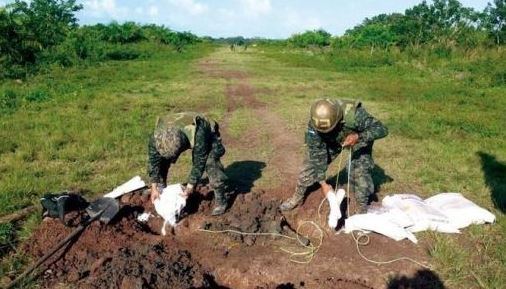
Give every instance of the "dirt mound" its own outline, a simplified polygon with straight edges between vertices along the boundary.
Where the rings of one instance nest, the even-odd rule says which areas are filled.
[[[200,265],[193,261],[190,252],[183,250],[179,250],[172,252],[163,244],[159,244],[152,246],[139,246],[135,248],[121,248],[114,256],[106,257],[102,257],[94,262],[89,270],[90,278],[83,279],[81,287],[90,289],[99,288],[139,288],[185,288],[203,285],[203,278],[204,274]]]
[[[47,269],[42,273],[42,288],[51,288],[58,284],[75,284],[79,288],[208,288],[209,272],[193,259],[190,252],[181,248],[173,238],[161,238],[151,233],[146,227],[135,220],[135,215],[145,209],[138,206],[127,205],[122,207],[120,214],[112,224],[106,225],[96,222],[92,223],[75,241],[54,257]],[[39,258],[59,241],[67,236],[74,228],[65,227],[59,220],[50,219],[43,222],[34,234],[32,242],[27,242],[25,249],[35,258]],[[71,220],[75,223],[79,222],[80,216],[76,216]]]
[[[234,205],[229,213],[215,220],[205,222],[201,228],[214,231],[231,230],[240,232],[257,233],[282,233],[287,230],[290,231],[289,227],[284,218],[278,209],[279,201],[265,199],[265,195],[260,192],[255,192],[245,195],[239,195],[235,201]],[[242,235],[234,233],[227,234],[234,240],[250,246],[254,245],[258,237],[254,235]]]

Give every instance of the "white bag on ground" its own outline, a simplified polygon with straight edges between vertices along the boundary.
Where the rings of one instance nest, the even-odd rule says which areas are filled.
[[[412,232],[418,232],[428,230],[432,230],[447,233],[459,233],[459,230],[451,224],[447,216],[445,215],[439,210],[428,205],[418,196],[411,194],[395,194],[397,195],[387,196],[382,200],[382,205],[390,209],[396,208],[400,210],[410,218],[414,224],[406,229]]]
[[[154,201],[155,210],[164,220],[161,231],[161,234],[165,236],[167,231],[165,230],[166,224],[170,224],[171,226],[175,226],[179,215],[182,210],[186,204],[186,199],[181,195],[183,191],[180,184],[174,184],[168,186],[164,188],[159,198]]]
[[[439,210],[449,219],[449,223],[454,227],[458,229],[466,227],[472,224],[476,224],[493,223],[495,220],[495,215],[485,209],[482,208],[464,197],[459,193],[441,193],[425,200],[426,205]]]
[[[393,239],[399,241],[406,238],[413,242],[413,243],[417,243],[417,240],[414,234],[397,225],[392,222],[383,214],[378,214],[368,213],[366,214],[357,214],[350,217],[345,220],[345,227],[344,229],[345,233],[350,233],[353,231],[372,231],[384,235]]]
[[[139,177],[141,176],[136,176],[131,179],[125,183],[117,187],[111,192],[104,195],[104,197],[112,198],[116,198],[121,196],[127,193],[137,190],[146,186],[144,181]]]
[[[401,210],[396,207],[391,208],[383,207],[373,207],[368,209],[368,213],[377,214],[381,214],[385,217],[391,222],[392,222],[402,228],[405,228],[413,226],[415,224],[413,220],[405,213]]]

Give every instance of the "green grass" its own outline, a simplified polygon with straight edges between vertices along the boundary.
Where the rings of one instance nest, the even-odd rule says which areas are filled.
[[[208,75],[199,68],[201,58],[219,63],[220,68],[249,73],[248,83],[256,89],[255,97],[286,120],[287,129],[302,139],[307,122],[308,108],[313,101],[321,96],[362,99],[366,109],[383,121],[390,128],[390,135],[375,144],[375,159],[377,164],[391,180],[381,185],[380,198],[388,193],[415,192],[426,197],[438,192],[458,191],[481,206],[489,209],[498,217],[495,225],[473,226],[465,229],[461,235],[421,234],[420,239],[426,244],[432,244],[428,251],[437,273],[448,288],[500,288],[506,281],[506,219],[505,215],[506,143],[505,85],[500,81],[506,65],[504,50],[457,52],[449,58],[439,58],[429,53],[397,52],[370,55],[369,51],[313,52],[259,46],[244,52],[231,53],[225,48],[217,50],[213,46],[198,45],[180,54],[164,47],[153,49],[149,57],[126,61],[108,61],[101,64],[63,69],[56,67],[45,73],[21,83],[9,80],[0,84],[0,215],[12,212],[28,204],[36,203],[39,196],[46,192],[70,189],[83,190],[90,196],[104,193],[138,173],[145,178],[147,136],[151,133],[157,116],[170,111],[195,110],[206,111],[228,127],[227,154],[224,160],[225,167],[241,167],[245,160],[256,161],[257,172],[250,176],[256,187],[267,189],[280,187],[279,172],[271,166],[263,168],[275,154],[267,129],[252,110],[244,106],[228,113],[226,98],[226,80]],[[191,156],[185,153],[171,170],[173,181],[183,181],[187,175]],[[17,270],[27,261],[20,253],[7,258],[1,267],[0,275]],[[18,239],[25,240],[40,221],[35,214],[16,235]],[[241,140],[251,139],[252,147],[240,147]],[[255,132],[253,139],[247,132]]]
[[[170,111],[196,109],[203,103],[215,97],[216,93],[204,85],[190,84],[187,80],[191,61],[209,52],[213,48],[202,45],[188,49],[182,55],[162,46],[148,59],[129,61],[109,61],[96,66],[58,69],[28,80],[20,84],[13,81],[0,83],[0,95],[16,95],[19,103],[0,116],[2,144],[0,148],[0,215],[11,212],[32,202],[43,193],[68,189],[81,189],[95,193],[104,193],[134,175],[145,172],[145,154],[137,153],[145,150],[147,137],[155,122],[157,115]]]

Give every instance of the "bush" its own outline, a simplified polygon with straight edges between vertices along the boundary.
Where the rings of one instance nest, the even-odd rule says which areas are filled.
[[[16,110],[19,105],[19,102],[17,94],[13,91],[11,90],[7,90],[1,95],[0,96],[0,111],[3,113],[10,113]]]
[[[30,102],[42,102],[50,99],[51,98],[49,93],[47,91],[39,89],[35,89],[37,90],[31,91],[24,97],[25,101]]]
[[[312,46],[322,47],[330,45],[331,34],[321,29],[319,30],[307,31],[301,34],[296,34],[291,37],[286,41],[290,44],[296,47],[305,48]]]
[[[107,59],[114,60],[131,60],[136,59],[142,54],[134,50],[125,48],[117,48],[117,49],[107,52],[106,55]]]

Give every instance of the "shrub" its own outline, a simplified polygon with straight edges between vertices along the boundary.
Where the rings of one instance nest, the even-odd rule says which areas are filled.
[[[115,49],[106,53],[106,55],[107,59],[114,60],[131,60],[136,59],[142,54],[132,49],[124,48],[120,47],[120,48]]]
[[[17,109],[18,105],[19,107],[19,102],[17,94],[13,91],[11,90],[7,90],[1,95],[0,96],[0,111],[4,113],[8,113],[12,112]]]
[[[322,29],[319,30],[307,31],[301,34],[296,34],[291,37],[286,41],[290,44],[296,47],[307,48],[305,47],[316,46],[321,47],[330,45],[331,34]]]
[[[50,99],[51,98],[49,93],[47,91],[39,89],[35,89],[37,90],[31,91],[26,95],[24,99],[28,102],[42,102]]]

